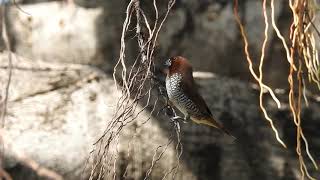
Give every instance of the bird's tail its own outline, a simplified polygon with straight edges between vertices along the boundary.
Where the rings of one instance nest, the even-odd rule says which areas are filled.
[[[229,130],[225,128],[222,124],[212,118],[208,118],[210,119],[204,119],[200,121],[199,122],[199,123],[208,125],[209,126],[214,127],[221,130],[222,132],[231,137],[235,140],[237,139],[236,137],[231,134]]]
[[[226,134],[231,137],[234,139],[232,140],[236,140],[237,138],[231,134],[229,130],[228,131],[225,127],[221,126],[223,127],[219,128],[221,130]]]

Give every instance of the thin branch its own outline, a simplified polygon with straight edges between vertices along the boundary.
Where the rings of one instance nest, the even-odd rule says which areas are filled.
[[[266,119],[268,120],[271,127],[275,134],[277,140],[282,146],[286,148],[286,146],[279,136],[279,134],[273,123],[272,119],[269,117],[262,102],[262,97],[261,93],[265,90],[264,89],[268,90],[269,93],[278,106],[279,109],[281,106],[280,102],[273,92],[273,90],[262,82],[262,67],[264,56],[264,48],[266,41],[265,41],[263,46],[262,49],[262,56],[260,61],[260,65],[259,69],[260,73],[259,78],[253,69],[253,65],[249,51],[249,46],[246,34],[238,13],[238,0],[234,0],[234,13],[237,24],[238,23],[245,48],[244,46],[246,57],[249,67],[250,72],[254,78],[259,84],[260,88],[260,107]],[[267,19],[266,21],[266,29],[267,27]],[[265,16],[266,18],[266,13]]]

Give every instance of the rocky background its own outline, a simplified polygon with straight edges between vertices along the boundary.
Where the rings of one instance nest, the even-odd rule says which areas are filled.
[[[120,39],[127,1],[111,0],[75,0],[71,2],[36,0],[20,0],[20,9],[12,5],[6,17],[9,23],[9,31],[13,52],[13,71],[9,97],[8,110],[3,139],[5,149],[4,168],[15,179],[21,180],[36,179],[87,179],[91,173],[83,168],[93,144],[97,140],[112,117],[116,99],[119,95],[112,78],[113,67],[118,58]],[[274,180],[295,180],[299,178],[299,168],[295,151],[295,129],[286,99],[288,65],[280,42],[271,30],[265,66],[265,80],[274,88],[280,88],[278,95],[283,102],[281,109],[277,109],[274,103],[268,99],[266,105],[288,147],[284,150],[275,140],[274,135],[258,107],[258,92],[254,87],[243,52],[242,40],[232,12],[232,2],[225,0],[178,0],[161,32],[156,52],[156,61],[160,61],[174,55],[182,55],[189,58],[195,70],[207,72],[205,76],[198,76],[197,80],[201,92],[207,101],[216,118],[221,120],[238,137],[237,141],[231,143],[217,131],[191,123],[181,124],[183,151],[180,170],[174,179],[201,180],[209,179],[224,180],[245,180],[249,179]],[[145,111],[136,122],[127,127],[121,137],[116,179],[143,179],[151,163],[154,152],[157,147],[167,142],[172,132],[172,123],[162,115],[154,116],[143,126],[142,122],[149,117],[149,112]],[[264,27],[260,1],[246,0],[240,2],[240,15],[244,22],[250,42],[250,48],[256,63],[258,62]],[[302,117],[305,136],[309,139],[309,145],[316,160],[320,161],[319,117],[320,100],[316,94],[308,94],[310,107],[303,107]],[[151,175],[151,179],[161,179],[166,171],[176,165],[175,141],[168,149],[166,154],[159,162]],[[286,0],[280,0],[275,3],[277,23],[286,36],[291,19]],[[3,51],[0,57],[0,71],[1,93],[3,94],[8,72],[8,53]],[[127,36],[129,47],[127,53],[127,60],[135,58],[137,48],[133,45],[136,40],[134,34]],[[49,178],[40,168],[30,168],[28,158],[54,174]],[[128,142],[133,137],[133,145],[129,158],[126,154]],[[312,170],[311,163],[307,163],[314,177],[320,178],[320,173]],[[142,5],[145,9],[151,5],[146,1]],[[159,3],[160,8],[164,7],[163,2]]]

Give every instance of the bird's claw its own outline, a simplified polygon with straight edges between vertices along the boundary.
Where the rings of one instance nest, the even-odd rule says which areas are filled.
[[[172,122],[178,122],[176,121],[180,120],[184,123],[187,123],[186,119],[179,116],[176,116],[171,118]]]
[[[175,111],[168,103],[166,106],[162,108],[159,112],[164,111],[167,116],[169,116],[171,121],[174,125],[175,130],[179,133],[181,132],[180,124],[179,122],[187,123],[187,117],[183,118],[179,116],[177,116]]]
[[[175,117],[170,118],[171,122],[174,123],[174,128],[175,126],[176,131],[180,133],[180,128],[181,130],[180,125],[178,120],[182,120],[180,119],[185,120],[183,118],[179,116],[175,116]]]

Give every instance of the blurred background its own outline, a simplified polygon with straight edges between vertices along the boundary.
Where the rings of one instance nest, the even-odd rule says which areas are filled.
[[[2,138],[4,149],[1,166],[14,179],[22,180],[45,179],[87,179],[90,175],[90,169],[84,170],[84,164],[90,164],[87,160],[94,143],[111,120],[114,112],[116,101],[120,94],[116,88],[112,76],[113,68],[119,57],[120,39],[128,0],[73,0],[68,1],[40,0],[16,0],[20,7],[11,5],[5,15],[9,37],[14,55],[12,59],[13,68],[8,101],[8,108]],[[177,0],[160,33],[155,54],[155,63],[160,63],[169,57],[176,55],[181,55],[189,59],[195,71],[206,72],[196,77],[200,90],[216,118],[221,120],[239,140],[231,142],[219,132],[210,128],[191,123],[181,124],[181,141],[183,145],[183,153],[180,160],[180,167],[174,179],[193,180],[257,180],[296,180],[300,178],[300,171],[295,150],[296,142],[296,131],[289,108],[287,96],[289,67],[282,44],[271,28],[269,32],[269,42],[267,46],[264,73],[264,81],[273,88],[283,103],[282,108],[277,109],[276,104],[266,95],[265,105],[288,148],[284,149],[276,140],[273,133],[259,108],[259,92],[249,72],[243,49],[243,44],[239,29],[234,19],[232,0]],[[118,159],[116,166],[116,179],[143,179],[148,171],[157,146],[165,144],[172,135],[172,124],[164,115],[154,116],[146,123],[142,123],[149,117],[151,109],[149,108],[141,114],[139,119],[124,129],[117,147]],[[254,68],[258,69],[264,30],[264,20],[262,14],[262,3],[258,0],[241,0],[239,4],[239,13],[246,29],[254,62]],[[309,107],[303,105],[301,114],[305,136],[309,139],[310,150],[318,164],[320,160],[320,134],[319,91],[308,83],[308,93]],[[150,179],[161,179],[178,161],[175,147],[178,142],[174,141],[168,148],[151,173]],[[275,4],[275,17],[279,28],[287,39],[292,16],[287,0],[277,0]],[[1,94],[3,98],[8,77],[8,53],[3,40],[1,41],[0,68]],[[135,30],[126,36],[127,49],[126,56],[128,65],[133,63],[139,50],[136,44]],[[141,5],[146,11],[146,15],[153,18],[152,2],[142,1]],[[320,173],[315,171],[310,162],[306,161],[312,176],[320,180]],[[160,13],[165,11],[167,1],[158,1]]]

